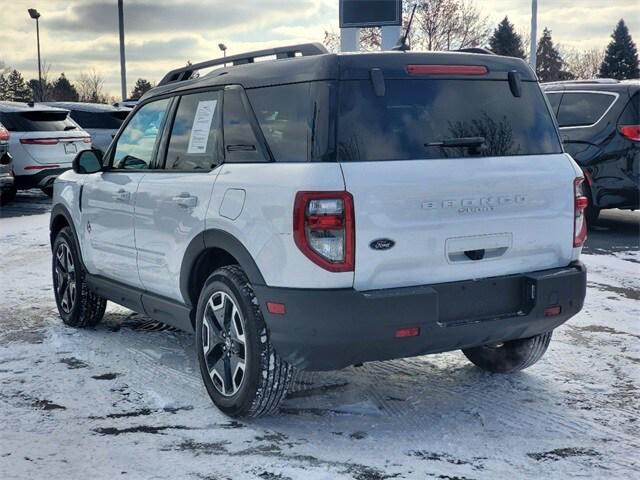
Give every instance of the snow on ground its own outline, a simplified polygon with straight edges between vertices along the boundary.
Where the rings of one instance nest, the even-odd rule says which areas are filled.
[[[190,334],[160,329],[146,318],[110,304],[104,323],[94,329],[75,330],[60,324],[51,291],[48,213],[0,218],[0,235],[2,299],[0,313],[0,479],[148,478],[153,479],[350,479],[361,480],[446,478],[479,479],[606,477],[640,478],[639,430],[640,340],[640,257],[637,247],[582,258],[589,267],[589,288],[584,311],[557,330],[546,357],[527,371],[508,376],[487,374],[471,366],[459,352],[371,364],[338,372],[302,375],[279,416],[253,421],[234,421],[218,412],[208,399],[198,374]]]

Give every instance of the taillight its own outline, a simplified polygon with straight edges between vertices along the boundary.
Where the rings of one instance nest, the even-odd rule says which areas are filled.
[[[640,142],[640,125],[626,125],[620,126],[618,128],[619,133],[628,139],[633,141]]]
[[[26,145],[55,145],[59,143],[59,139],[55,138],[32,138],[34,139],[26,138],[21,138],[19,143]]]
[[[312,261],[328,271],[337,272],[353,271],[355,254],[355,232],[353,199],[350,193],[343,191],[339,192],[298,192],[295,199],[294,210],[294,240],[299,249]]]
[[[92,138],[90,136],[88,137],[83,138],[83,142],[88,144],[92,142]]]
[[[8,141],[10,137],[10,135],[7,129],[2,126],[0,126],[0,141]]]
[[[584,187],[584,178],[579,177],[574,180],[574,234],[573,247],[582,247],[587,237],[587,228],[585,216],[585,210],[588,205],[588,198],[585,194]]]
[[[484,75],[488,73],[487,67],[482,65],[407,65],[406,70],[409,75]]]

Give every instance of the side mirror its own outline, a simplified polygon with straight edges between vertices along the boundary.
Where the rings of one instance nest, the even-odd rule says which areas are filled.
[[[73,161],[72,166],[74,172],[80,174],[92,174],[101,171],[103,166],[102,164],[103,158],[102,151],[95,149],[91,149],[87,150],[83,150],[77,154]]]
[[[7,152],[6,152],[1,156],[0,157],[0,165],[9,165],[12,161],[13,160],[11,155]]]

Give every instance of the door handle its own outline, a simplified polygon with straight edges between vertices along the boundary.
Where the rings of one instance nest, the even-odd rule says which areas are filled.
[[[197,197],[191,195],[187,193],[181,193],[181,194],[173,197],[172,200],[174,202],[178,205],[184,208],[192,208],[197,206]]]
[[[114,200],[124,202],[128,202],[130,198],[130,192],[127,191],[123,189],[119,189],[112,197]]]

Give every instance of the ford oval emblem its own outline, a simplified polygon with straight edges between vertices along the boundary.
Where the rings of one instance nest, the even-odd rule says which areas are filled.
[[[384,239],[377,239],[373,241],[369,244],[370,248],[374,249],[375,250],[386,250],[390,249],[395,245],[395,241],[394,241],[390,239],[382,238]]]

